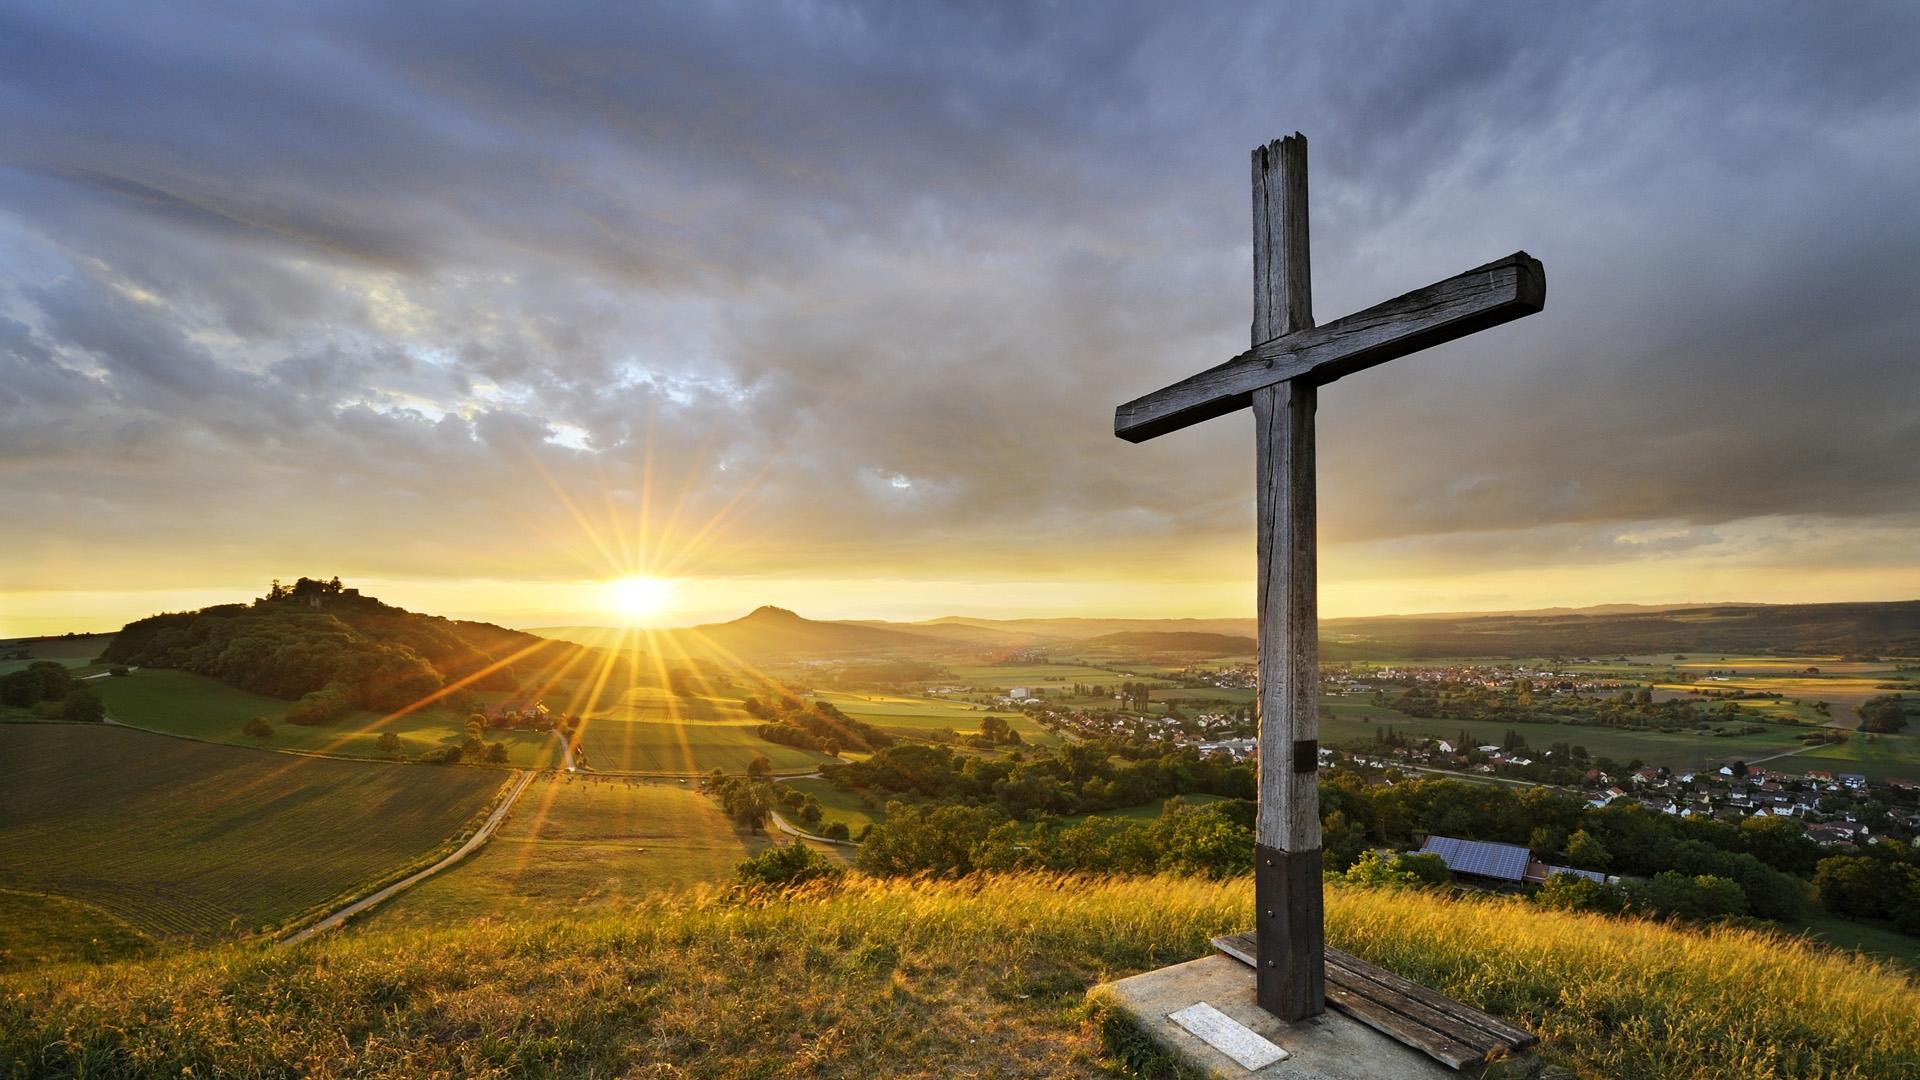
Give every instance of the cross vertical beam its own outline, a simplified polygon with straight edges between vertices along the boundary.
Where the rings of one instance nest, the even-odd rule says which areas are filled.
[[[1286,1021],[1318,1015],[1325,1008],[1320,833],[1317,790],[1317,580],[1314,416],[1318,389],[1305,379],[1291,379],[1254,390],[1250,399],[1256,422],[1258,511],[1259,763],[1255,882],[1258,1005]],[[1252,152],[1253,233],[1255,296],[1252,345],[1313,327],[1307,207],[1307,143],[1297,133]]]

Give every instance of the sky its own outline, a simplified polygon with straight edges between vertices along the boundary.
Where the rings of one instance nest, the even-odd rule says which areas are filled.
[[[610,621],[609,578],[667,579],[662,624],[731,617],[768,602],[820,617],[1245,615],[1253,612],[1253,423],[1244,412],[1134,446],[1112,437],[1112,407],[1244,350],[1251,316],[1249,150],[1295,129],[1309,136],[1315,315],[1323,322],[1524,248],[1547,266],[1545,312],[1339,381],[1319,395],[1321,614],[1331,616],[1636,602],[1889,600],[1920,597],[1920,6],[1909,4],[1043,4],[21,4],[0,7],[0,635],[110,628],[145,614],[261,595],[270,578],[337,575],[395,604],[522,625]]]

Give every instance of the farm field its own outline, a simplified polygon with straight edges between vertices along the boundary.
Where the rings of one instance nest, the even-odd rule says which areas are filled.
[[[703,883],[731,880],[737,863],[769,845],[768,837],[739,831],[695,785],[670,781],[596,778],[558,774],[535,779],[489,844],[462,863],[397,896],[365,918],[368,927],[468,925],[489,919],[542,921],[565,915],[629,907],[650,895]]]
[[[1094,667],[1063,663],[1044,664],[957,666],[949,668],[956,681],[972,686],[1006,689],[1014,687],[1049,688],[1064,683],[1069,685],[1076,682],[1101,686],[1130,681],[1158,682],[1157,678],[1146,673],[1146,669],[1122,666],[1123,671],[1134,672],[1130,675]]]
[[[1769,765],[1783,771],[1798,772],[1814,769],[1863,774],[1874,782],[1897,778],[1920,781],[1920,734],[1886,734],[1868,735],[1854,732],[1846,743],[1822,745]]]
[[[611,700],[604,708],[582,711],[589,715],[598,715],[617,720],[659,723],[760,723],[741,707],[746,697],[708,696],[677,696],[660,687],[635,686],[616,692],[608,689],[601,694]]]
[[[51,894],[94,904],[152,937],[206,940],[273,927],[366,882],[385,876],[442,846],[487,807],[507,778],[498,770],[363,763],[273,754],[104,726],[78,725],[0,725],[0,831],[0,888]]]
[[[861,796],[841,788],[826,779],[818,778],[797,778],[792,780],[782,781],[782,785],[814,796],[823,808],[823,824],[839,821],[846,824],[851,834],[857,837],[864,827],[886,820],[883,798],[875,797],[871,806],[862,801]]]
[[[6,657],[23,650],[28,654],[25,658],[0,659],[0,676],[23,669],[32,663],[43,660],[57,661],[70,668],[88,667],[97,656],[109,646],[115,634],[86,634],[42,639],[12,639],[0,642],[0,657]]]
[[[757,735],[760,721],[748,719],[745,723],[702,722],[692,723],[626,721],[604,714],[586,719],[580,731],[577,764],[600,773],[631,773],[699,776],[716,768],[735,773],[743,772],[756,756],[765,755],[778,773],[807,773],[833,758],[812,751],[768,742]]]
[[[390,730],[401,739],[400,759],[416,758],[428,751],[461,743],[466,738],[465,717],[451,715],[450,710],[431,707],[394,718],[368,712],[350,713],[322,726],[302,726],[280,722],[292,702],[239,690],[206,676],[165,669],[140,669],[126,676],[95,679],[86,684],[99,692],[113,718],[129,725],[231,745],[380,759],[390,757],[377,749],[378,737]],[[498,729],[487,732],[486,739],[506,744],[510,764],[534,768],[558,766],[562,756],[559,740],[550,732]],[[263,740],[244,734],[241,727],[254,716],[266,717],[273,725],[273,735]]]
[[[815,697],[833,705],[850,716],[887,730],[913,737],[942,728],[949,728],[963,734],[977,732],[983,718],[989,715],[1000,715],[1028,742],[1047,746],[1058,745],[1058,736],[1021,713],[1009,710],[988,708],[966,702],[902,696],[821,691]]]
[[[1227,702],[1236,705],[1252,703],[1258,696],[1258,691],[1253,689],[1209,687],[1193,688],[1170,687],[1153,689],[1150,694],[1150,702],[1184,701]]]
[[[150,950],[153,942],[124,922],[97,907],[54,896],[0,889],[0,973],[27,969],[45,964],[74,962],[97,963],[139,957]]]
[[[1829,701],[1832,721],[1847,728],[1858,725],[1857,710],[1867,699],[1897,691],[1883,688],[1885,684],[1906,681],[1892,663],[1847,662],[1828,657],[1732,657],[1725,660],[1699,656],[1673,666],[1699,674],[1708,671],[1723,673],[1702,679],[1691,686],[1698,689],[1774,692],[1806,702]],[[1827,722],[1807,707],[1803,713],[1815,722]],[[1684,690],[1690,687],[1666,683],[1663,689]],[[1807,674],[1809,667],[1818,667],[1818,674]],[[1757,703],[1741,701],[1743,708]]]
[[[1394,711],[1357,703],[1333,704],[1334,718],[1320,720],[1320,741],[1327,746],[1345,746],[1372,739],[1376,725],[1391,724],[1396,733],[1453,740],[1464,728],[1475,740],[1498,744],[1509,729],[1522,735],[1531,749],[1544,750],[1561,741],[1585,747],[1594,757],[1607,756],[1623,764],[1634,759],[1679,770],[1715,766],[1736,759],[1749,761],[1799,747],[1795,728],[1770,726],[1762,734],[1722,736],[1627,731],[1603,726],[1523,722],[1416,719]],[[1804,753],[1769,767],[1788,768],[1805,757]]]

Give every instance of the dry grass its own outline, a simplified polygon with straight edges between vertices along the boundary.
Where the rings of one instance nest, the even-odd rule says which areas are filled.
[[[100,969],[67,968],[0,981],[0,1060],[20,1074],[370,1075],[887,1076],[1100,1076],[1125,1072],[1080,1004],[1090,984],[1202,954],[1208,936],[1241,926],[1251,900],[1248,882],[1015,876],[942,883],[856,879],[841,890],[752,905],[704,892],[661,901],[637,914],[584,921],[351,934],[283,953],[237,945]],[[1549,1055],[1592,1077],[1899,1077],[1920,1064],[1920,1014],[1914,985],[1884,966],[1744,931],[1712,934],[1427,895],[1329,890],[1329,937],[1341,945],[1541,1030]]]

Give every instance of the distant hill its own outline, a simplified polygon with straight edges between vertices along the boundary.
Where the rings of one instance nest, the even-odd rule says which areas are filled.
[[[1477,614],[1446,616],[1403,616],[1326,620],[1319,627],[1325,653],[1349,658],[1635,654],[1674,652],[1772,652],[1790,654],[1831,654],[1920,655],[1920,601],[1897,602],[1802,605],[1725,604],[1630,610],[1604,614],[1573,613]]]
[[[1320,623],[1322,658],[1331,661],[1415,657],[1534,656],[1677,652],[1757,652],[1920,656],[1920,601],[1807,605],[1720,604],[1702,605],[1620,605],[1498,613],[1445,613],[1328,619]],[[712,658],[829,658],[855,655],[956,656],[996,651],[1087,648],[1238,656],[1252,651],[1258,625],[1252,618],[1174,619],[1032,618],[1001,620],[953,616],[918,622],[812,620],[770,605],[737,620],[641,635],[602,627],[549,627],[532,632],[590,646],[644,648],[651,642],[665,652]]]
[[[578,646],[487,623],[428,616],[392,606],[333,581],[303,578],[253,601],[152,616],[129,623],[113,639],[102,655],[110,663],[182,670],[209,676],[240,689],[289,700],[327,690],[327,709],[360,708],[385,711],[405,707],[457,681],[473,689],[516,689],[536,672],[564,662]]]
[[[978,652],[992,645],[964,632],[950,637],[925,629],[894,624],[811,620],[787,609],[768,605],[732,621],[683,628],[654,630],[643,635],[631,635],[608,628],[584,627],[541,628],[539,634],[579,643],[618,647],[612,643],[626,641],[626,647],[657,652],[668,659],[699,658],[719,661],[832,658]]]
[[[1224,634],[1251,637],[1256,633],[1256,620],[1249,618],[1187,618],[1145,619],[1068,617],[1058,618],[1024,618],[999,620],[957,616],[948,616],[912,625],[936,629],[953,626],[962,626],[1063,641],[1083,641],[1092,638],[1126,632]]]
[[[1130,631],[1104,635],[1083,640],[1079,645],[1090,648],[1107,647],[1131,652],[1176,653],[1204,656],[1233,656],[1253,654],[1257,647],[1257,641],[1254,637],[1224,634],[1175,631]]]

